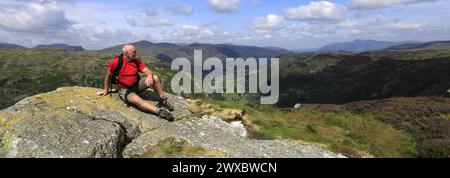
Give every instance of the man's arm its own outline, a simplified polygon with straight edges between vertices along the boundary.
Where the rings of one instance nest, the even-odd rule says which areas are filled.
[[[102,91],[97,92],[96,95],[101,96],[106,96],[109,92],[109,86],[112,75],[112,74],[108,69],[106,76],[105,75],[104,86],[104,90]]]
[[[153,85],[153,76],[152,72],[149,68],[145,67],[144,70],[141,71],[144,72],[147,77],[145,83],[148,87],[149,86]]]
[[[142,69],[143,74],[144,72],[146,76],[149,77],[153,75],[151,70],[149,68],[145,67],[143,71]]]

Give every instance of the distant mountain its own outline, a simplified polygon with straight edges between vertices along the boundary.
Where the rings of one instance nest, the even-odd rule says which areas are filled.
[[[320,51],[320,49],[318,48],[305,48],[303,49],[292,49],[291,51],[297,52],[300,53],[309,52]]]
[[[190,44],[186,43],[176,43],[176,45],[182,46],[186,46]]]
[[[175,44],[169,43],[156,43],[156,45],[157,45],[164,48],[172,48],[181,47],[182,45]]]
[[[235,58],[239,57],[246,58],[254,57],[255,58],[269,58],[278,56],[282,54],[291,53],[288,50],[280,48],[268,48],[252,46],[248,46],[228,44],[210,44],[194,43],[180,48],[178,49],[192,56],[195,49],[202,49],[204,58],[212,57],[227,58],[225,57]]]
[[[64,44],[52,44],[48,45],[39,45],[33,48],[41,49],[42,48],[52,48],[63,49],[73,51],[84,51],[84,49],[80,46],[75,46]]]
[[[173,49],[176,48],[181,47],[180,45],[168,43],[153,43],[148,41],[142,40],[144,41],[140,41],[133,43],[130,44],[135,45],[138,51],[138,55],[153,57],[159,59],[163,61],[171,62],[174,59],[180,57],[187,57],[187,55],[182,52],[177,51],[179,50]],[[108,48],[100,50],[102,51],[112,53],[117,56],[121,52],[123,45],[123,44],[120,45],[115,46]]]
[[[193,60],[194,50],[202,50],[202,54],[204,59],[211,57],[217,57],[223,59],[228,57],[235,58],[239,57],[246,58],[252,57],[257,58],[269,58],[278,56],[282,54],[289,53],[289,51],[285,49],[279,48],[268,48],[251,46],[247,46],[228,44],[216,44],[194,43],[187,45],[167,43],[154,43],[147,41],[138,41],[140,42],[131,43],[136,46],[140,55],[149,56],[157,58],[161,60],[170,62],[172,60],[179,57],[185,57]],[[113,47],[101,50],[102,51],[120,53],[122,45],[118,45]]]
[[[450,41],[431,41],[433,42],[419,43],[414,43],[399,45],[390,47],[385,49],[386,50],[416,50],[435,49],[450,49]]]
[[[290,51],[293,52],[290,50],[288,50],[284,48],[280,47],[267,46],[263,47],[263,48],[275,50],[283,50]]]
[[[12,49],[16,49],[25,48],[25,47],[18,45],[6,43],[0,43],[0,48]]]
[[[351,42],[337,43],[330,44],[325,46],[320,49],[320,51],[325,51],[329,52],[336,51],[346,51],[350,52],[357,53],[368,51],[371,51],[380,50],[394,46],[410,43],[412,43],[411,41],[401,42],[378,41],[372,40],[362,40],[358,39]]]

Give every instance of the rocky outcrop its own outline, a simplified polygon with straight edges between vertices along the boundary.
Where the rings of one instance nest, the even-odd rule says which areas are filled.
[[[127,157],[133,157],[141,155],[145,152],[145,148],[155,144],[162,140],[172,137],[179,138],[187,140],[194,145],[211,150],[219,150],[230,154],[234,157],[242,157],[246,158],[261,157],[321,157],[328,158],[337,157],[337,155],[328,151],[323,150],[313,146],[300,144],[299,142],[287,140],[256,140],[245,138],[246,132],[244,126],[238,122],[229,123],[225,122],[220,118],[212,116],[204,116],[201,118],[195,118],[181,121],[166,125],[162,127],[146,133],[139,137],[126,147],[124,154]]]
[[[167,138],[175,138],[185,140],[194,146],[226,153],[234,157],[338,157],[338,155],[316,147],[289,140],[253,140],[247,138],[245,129],[239,121],[230,123],[224,121],[220,118],[212,116],[194,117],[187,108],[186,100],[181,97],[169,95],[169,99],[176,109],[174,113],[176,122],[169,122],[151,114],[142,112],[133,107],[127,107],[116,95],[103,97],[93,96],[98,89],[78,87],[65,87],[52,92],[42,94],[27,98],[12,106],[0,112],[0,157],[108,157],[112,158],[123,157],[140,157],[150,147]],[[146,92],[143,97],[150,101],[155,101],[150,91]]]

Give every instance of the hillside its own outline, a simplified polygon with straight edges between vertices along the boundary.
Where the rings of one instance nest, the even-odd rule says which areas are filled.
[[[362,40],[358,39],[351,42],[337,43],[330,44],[325,46],[318,50],[321,51],[327,52],[346,51],[356,53],[358,53],[368,51],[372,51],[384,49],[389,47],[403,44],[407,43],[411,43],[409,42],[392,42],[384,41],[366,40]]]
[[[413,43],[395,46],[390,47],[383,50],[428,50],[432,49],[436,50],[443,49],[450,49],[450,41],[431,41],[433,42],[419,43]]]
[[[287,58],[282,58],[280,66],[284,69],[280,71],[280,100],[276,105],[286,107],[292,107],[296,102],[307,103],[324,103],[329,104],[333,103],[338,104],[361,100],[370,100],[404,96],[404,97],[427,96],[448,96],[447,90],[450,86],[450,60],[448,57],[438,58],[431,58],[424,60],[400,60],[387,58],[373,59],[369,56],[365,55],[318,55],[310,57],[308,61],[304,61],[304,56],[294,56]]]
[[[84,51],[84,49],[80,46],[76,46],[64,44],[51,44],[49,45],[39,45],[33,48],[39,49],[46,48],[48,48],[63,49],[71,51]]]
[[[424,60],[436,58],[450,58],[450,48],[446,49],[435,49],[413,50],[382,50],[378,51],[366,52],[358,54],[358,56],[361,56],[366,58],[370,58],[375,60],[382,59],[386,59],[407,60]]]
[[[321,112],[332,113],[350,113],[364,116],[366,118],[371,117],[393,126],[394,128],[410,134],[414,139],[418,157],[424,157],[428,158],[433,157],[450,157],[450,98],[432,97],[422,97],[410,98],[403,97],[399,98],[392,98],[380,100],[368,101],[360,101],[349,103],[342,105],[319,105],[315,104],[309,105],[304,105],[300,112],[311,109]],[[382,139],[389,140],[388,135]]]
[[[25,48],[25,47],[18,45],[6,43],[0,43],[0,48],[9,49],[16,49]]]

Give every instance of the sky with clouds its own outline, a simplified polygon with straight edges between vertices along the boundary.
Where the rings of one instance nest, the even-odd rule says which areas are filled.
[[[315,48],[334,42],[351,41],[355,39],[367,39],[397,41],[417,41],[450,40],[450,0],[330,0],[326,1],[292,0],[133,0],[126,1],[119,0],[1,0],[0,5],[0,42],[17,44],[29,47],[33,47],[40,44],[65,43],[75,45],[81,45],[87,49],[100,49],[124,43],[145,40],[155,42],[188,43],[196,42],[205,43],[229,43],[247,45],[282,47],[289,49]]]

